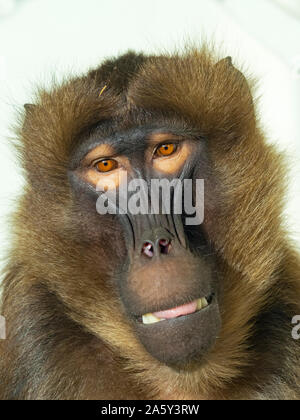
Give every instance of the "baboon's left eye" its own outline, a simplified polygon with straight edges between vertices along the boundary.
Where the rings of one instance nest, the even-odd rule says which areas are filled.
[[[177,149],[177,145],[173,143],[168,143],[166,144],[161,145],[156,149],[155,153],[155,157],[163,157],[172,155],[176,150]]]

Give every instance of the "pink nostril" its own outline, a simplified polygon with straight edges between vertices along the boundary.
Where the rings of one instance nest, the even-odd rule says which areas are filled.
[[[146,244],[145,242],[142,249],[142,253],[146,255],[147,257],[152,258],[154,254],[154,251],[153,246],[150,242],[146,242]]]
[[[171,243],[170,245],[170,241],[166,239],[161,239],[159,242],[160,252],[163,254],[168,254],[170,249]]]
[[[159,253],[162,254],[168,254],[170,250],[171,244],[170,240],[166,239],[162,239],[158,241]],[[154,247],[152,243],[147,241],[143,245],[141,253],[148,257],[148,258],[152,258],[154,255]]]

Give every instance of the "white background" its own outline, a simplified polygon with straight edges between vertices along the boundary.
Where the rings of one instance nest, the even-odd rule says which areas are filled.
[[[8,242],[7,215],[13,208],[15,199],[22,186],[22,178],[10,145],[11,129],[16,110],[24,103],[30,102],[35,83],[47,84],[54,73],[58,78],[70,72],[79,73],[100,63],[103,58],[124,52],[129,49],[141,50],[145,52],[155,52],[180,46],[188,39],[201,43],[201,37],[212,38],[223,48],[224,54],[232,56],[235,63],[240,64],[259,79],[260,110],[261,118],[269,139],[288,154],[292,170],[290,191],[287,208],[287,220],[293,238],[300,244],[300,121],[300,0],[120,0],[0,0],[0,255],[4,255]]]

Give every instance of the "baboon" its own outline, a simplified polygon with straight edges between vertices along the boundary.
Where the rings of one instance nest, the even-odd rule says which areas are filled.
[[[0,374],[0,399],[235,399],[299,399],[300,393],[299,342],[292,337],[292,318],[300,313],[300,260],[285,228],[283,214],[287,167],[284,157],[268,143],[259,122],[253,93],[254,82],[240,71],[230,57],[223,58],[213,49],[204,46],[173,53],[149,56],[132,52],[105,61],[102,65],[83,76],[72,77],[47,89],[39,89],[33,104],[27,104],[17,130],[16,144],[20,168],[24,171],[25,185],[12,218],[12,243],[4,273],[1,314],[6,318],[7,339],[1,341]],[[107,189],[99,191],[99,183],[112,182],[118,191],[125,172],[129,179],[142,179],[148,184],[152,179],[193,180],[193,200],[195,200],[195,180],[204,179],[204,219],[201,225],[187,225],[184,221],[185,213],[164,213],[160,204],[158,214],[99,213],[96,203]]]

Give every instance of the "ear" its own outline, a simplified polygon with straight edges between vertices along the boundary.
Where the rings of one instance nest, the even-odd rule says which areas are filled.
[[[252,96],[251,92],[250,87],[246,78],[243,73],[236,68],[234,66],[232,62],[232,57],[229,56],[219,61],[216,65],[217,68],[223,68],[224,70],[225,71],[230,72],[233,77],[235,82],[238,84],[240,88],[243,92],[243,94],[248,94],[251,98],[252,101]]]
[[[36,106],[37,105],[27,103],[25,104],[24,105],[24,109],[25,107],[26,114],[32,112]]]
[[[221,63],[228,65],[226,66],[231,66],[233,67],[232,61],[232,57],[229,56],[219,61],[217,64],[218,65],[223,64]]]
[[[37,107],[37,105],[27,103],[25,104],[24,105],[25,112],[24,115],[23,124],[23,128],[26,128],[29,124],[29,122],[31,118],[34,114],[34,112]]]

